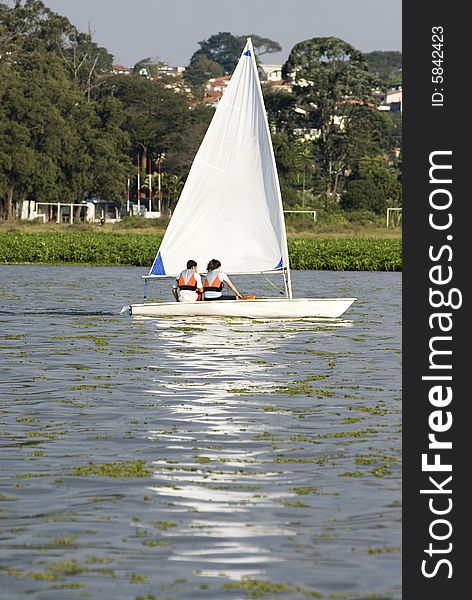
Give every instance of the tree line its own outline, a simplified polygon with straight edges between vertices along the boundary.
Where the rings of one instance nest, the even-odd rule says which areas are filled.
[[[215,110],[202,101],[203,87],[209,78],[232,72],[247,38],[222,31],[201,42],[183,75],[183,85],[189,86],[192,93],[177,93],[166,78],[114,75],[112,71],[113,57],[107,49],[97,45],[90,34],[78,31],[69,20],[46,7],[40,0],[15,0],[13,4],[0,3],[0,214],[7,219],[15,218],[15,208],[24,200],[78,202],[92,196],[126,202],[128,180],[132,180],[131,195],[137,197],[136,176],[139,171],[143,188],[138,192],[145,197],[148,172],[155,190],[158,164],[164,211],[174,208],[196,152]],[[385,207],[401,203],[401,162],[393,150],[401,146],[401,117],[378,111],[372,92],[375,87],[388,84],[398,68],[398,56],[374,57],[374,68],[363,54],[345,42],[334,37],[306,40],[294,46],[282,71],[291,92],[267,82],[263,87],[285,206],[382,212]],[[279,43],[251,34],[257,57],[281,50]]]

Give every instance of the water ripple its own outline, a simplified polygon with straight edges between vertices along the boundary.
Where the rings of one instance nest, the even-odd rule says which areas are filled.
[[[401,494],[400,435],[400,274],[391,273],[294,273],[294,284],[303,295],[322,288],[329,295],[360,297],[344,321],[246,321],[242,319],[141,319],[118,315],[114,309],[136,300],[128,296],[139,278],[139,269],[0,267],[2,380],[0,387],[2,417],[0,471],[2,490],[0,497],[2,560],[5,598],[76,598],[84,594],[117,600],[149,596],[195,600],[242,599],[259,580],[286,586],[280,598],[300,598],[312,592],[353,600],[370,595],[400,599]],[[242,278],[237,284],[262,296],[265,290]]]

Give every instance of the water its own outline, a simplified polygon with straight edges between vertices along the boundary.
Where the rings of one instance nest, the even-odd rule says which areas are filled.
[[[78,598],[219,600],[253,597],[296,599],[312,597],[350,599],[401,598],[400,332],[400,273],[293,272],[296,296],[356,296],[358,300],[339,321],[266,321],[190,319],[139,319],[117,314],[123,305],[141,301],[140,268],[1,266],[0,275],[1,408],[1,598],[68,599]],[[267,294],[269,284],[234,277],[241,293]],[[167,282],[153,287],[155,297],[170,297]]]

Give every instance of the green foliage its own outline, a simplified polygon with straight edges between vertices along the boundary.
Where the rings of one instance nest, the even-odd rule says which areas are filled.
[[[314,195],[309,191],[317,181],[319,176],[312,142],[301,139],[292,140],[286,133],[275,133],[272,138],[284,206],[294,208],[298,206],[302,209],[312,207]]]
[[[218,77],[224,75],[224,70],[222,66],[204,54],[195,54],[191,57],[190,63],[185,72],[185,80],[192,85],[199,87],[207,83],[209,79]]]
[[[392,143],[391,144],[392,148],[396,147],[401,149],[402,145],[402,112],[389,112],[385,113],[388,120],[390,122]]]
[[[162,75],[162,67],[168,66],[166,63],[158,60],[147,57],[137,62],[133,67],[132,71],[134,75],[139,76],[143,76],[147,78],[151,78],[156,77]]]
[[[199,43],[200,47],[192,57],[184,78],[193,86],[193,98],[167,88],[164,81],[153,78],[163,63],[146,57],[135,65],[135,73],[144,65],[151,77],[111,75],[113,55],[93,41],[90,34],[81,32],[66,18],[52,11],[39,0],[16,0],[10,3],[0,2],[0,216],[13,220],[16,206],[27,200],[79,202],[89,195],[121,201],[126,197],[126,180],[136,176],[139,162],[141,175],[146,173],[151,160],[153,167],[153,186],[156,190],[155,162],[158,155],[166,155],[160,166],[164,210],[173,209],[214,111],[212,107],[200,104],[204,84],[209,78],[233,71],[247,38],[222,31]],[[385,83],[401,65],[401,53],[373,52],[365,55],[342,40],[331,37],[307,40],[295,45],[283,70],[293,86],[293,93],[281,90],[269,82],[262,86],[272,134],[284,205],[288,208],[320,208],[337,207],[340,196],[346,209],[382,212],[387,197],[390,205],[400,202],[398,193],[402,159],[391,158],[396,180],[380,168],[366,172],[360,164],[364,158],[387,154],[394,158],[393,148],[401,147],[401,114],[386,114],[378,111],[370,96],[375,74]],[[277,42],[252,33],[256,57],[282,50]],[[325,214],[329,219],[347,219],[342,210]],[[147,180],[142,176],[143,192]],[[343,185],[347,192],[341,196]]]
[[[140,77],[125,77],[117,75],[109,78],[102,88],[104,95],[112,94],[122,104],[125,117],[121,128],[129,135],[131,152],[135,163],[134,174],[137,169],[137,156],[141,156],[141,173],[146,172],[146,157],[156,160],[157,156],[164,154],[166,159],[162,163],[163,176],[186,177],[196,152],[207,128],[214,110],[209,107],[201,105],[189,110],[188,99],[183,95],[175,93],[158,80],[150,80]],[[125,184],[127,178],[121,177],[121,183]]]
[[[281,47],[278,43],[267,38],[252,34],[252,35],[235,36],[228,32],[220,32],[211,36],[206,40],[199,42],[200,48],[191,57],[189,68],[191,69],[199,56],[205,56],[211,63],[219,65],[225,73],[231,73],[234,69],[244,48],[247,37],[251,37],[256,56],[260,56],[264,54],[281,51]]]
[[[221,66],[226,73],[231,73],[234,69],[241,54],[244,47],[244,42],[239,38],[234,36],[229,32],[220,32],[211,36],[207,39],[199,42],[200,48],[191,57],[190,66],[197,56],[203,55],[213,62]]]
[[[276,132],[290,134],[293,129],[297,125],[296,113],[293,111],[296,106],[296,100],[294,95],[288,92],[275,88],[271,82],[267,82],[262,84],[263,93],[265,106],[267,111],[268,119],[271,126]]]
[[[346,125],[345,134],[346,135],[344,147],[345,151],[345,163],[347,167],[351,169],[355,168],[361,159],[366,156],[377,156],[395,146],[394,139],[394,124],[388,114],[378,111],[376,107],[365,105],[353,105],[349,120]]]
[[[384,88],[387,88],[394,84],[398,84],[402,82],[402,53],[398,51],[373,51],[364,55],[370,70],[377,76]]]
[[[9,59],[0,62],[0,157],[6,157],[0,163],[0,212],[11,219],[13,202],[25,200],[82,200],[84,196],[99,191],[104,195],[122,194],[122,183],[128,167],[128,137],[122,130],[123,115],[121,105],[112,98],[97,102],[89,100],[94,74],[89,70],[86,79],[82,78],[78,69],[72,70],[69,53],[84,66],[88,60],[85,50],[91,43],[88,37],[79,35],[67,20],[46,9],[42,3],[28,1],[23,4],[18,1],[11,10],[2,5],[5,27],[0,35],[9,50]],[[99,61],[94,59],[95,67]]]
[[[214,112],[214,108],[203,105],[199,105],[191,110],[186,111],[181,127],[176,127],[172,130],[168,131],[164,138],[166,153],[166,159],[163,165],[166,172],[179,177],[183,180],[186,178],[196,153],[205,134]]]
[[[159,235],[129,233],[125,234],[81,232],[60,233],[56,232],[42,233],[27,233],[9,232],[0,235],[0,262],[7,264],[30,263],[59,264],[130,265],[149,267],[152,263],[161,240]],[[290,264],[293,269],[395,271],[401,270],[401,240],[358,238],[339,238],[335,239],[288,239]]]
[[[120,101],[125,112],[126,118],[123,127],[130,137],[132,150],[136,153],[140,150],[149,156],[165,151],[165,144],[163,138],[171,131],[181,127],[188,117],[188,106],[185,98],[164,87],[163,83],[158,80],[150,80],[140,77],[127,77],[116,75],[111,77],[103,84],[102,91],[103,95],[112,95]]]
[[[267,38],[262,37],[255,34],[250,34],[238,37],[245,43],[247,38],[250,37],[255,51],[256,57],[259,57],[265,54],[272,53],[280,52],[282,48],[279,43],[274,41]]]
[[[337,271],[348,270],[355,271],[359,270],[372,271],[401,271],[401,240],[384,240],[364,238],[341,238],[339,239],[295,239],[289,240],[289,255],[291,268],[298,269],[332,270]]]
[[[364,209],[373,211],[377,213],[384,211],[387,204],[385,199],[382,194],[373,181],[364,179],[355,179],[349,181],[346,186],[344,195],[342,201],[342,206],[347,210],[353,209],[358,210]]]
[[[401,201],[401,186],[398,180],[398,174],[394,168],[388,166],[381,157],[364,157],[359,162],[354,172],[348,179],[340,205],[347,210],[368,210],[378,214],[385,214],[386,207],[399,205]]]
[[[297,102],[299,126],[303,129],[316,129],[320,132],[316,142],[320,159],[320,167],[323,176],[326,198],[336,198],[340,187],[339,174],[348,167],[352,147],[356,140],[349,132],[355,117],[359,114],[359,107],[366,107],[372,102],[371,91],[375,81],[361,52],[337,37],[315,38],[296,44],[283,68],[283,75],[292,82],[294,95]]]
[[[343,212],[348,222],[357,224],[363,226],[367,225],[376,224],[379,226],[385,226],[385,212],[381,213],[376,213],[371,210],[367,209],[354,209],[352,210],[347,210]]]
[[[75,264],[148,266],[152,264],[161,239],[159,235],[98,233],[88,232],[81,232],[61,233],[57,232],[43,233],[22,233],[10,232],[0,235],[0,262],[8,263]]]

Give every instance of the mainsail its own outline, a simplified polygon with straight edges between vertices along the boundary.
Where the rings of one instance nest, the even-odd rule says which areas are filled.
[[[190,259],[197,260],[199,271],[205,271],[208,260],[215,258],[221,261],[223,270],[228,273],[253,273],[288,268],[288,252],[280,189],[268,124],[251,39],[249,38],[226,90],[217,106],[215,113],[195,158],[179,200],[153,264],[147,277],[177,275]]]

